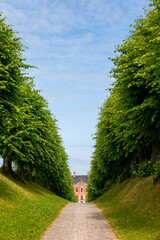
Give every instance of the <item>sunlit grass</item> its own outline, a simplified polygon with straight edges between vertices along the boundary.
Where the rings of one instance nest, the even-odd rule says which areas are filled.
[[[160,240],[160,182],[153,186],[153,177],[129,180],[121,184],[117,183],[107,192],[101,197],[94,202],[103,210],[103,213],[112,226],[119,239],[124,240]]]
[[[48,190],[35,183],[30,184],[30,183],[23,184],[17,181],[10,177],[6,177],[0,173],[0,240],[32,240],[39,239],[46,229],[59,214],[60,210],[69,202],[57,196]]]

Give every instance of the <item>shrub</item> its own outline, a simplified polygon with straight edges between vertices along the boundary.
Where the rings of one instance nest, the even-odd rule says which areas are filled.
[[[160,179],[160,162],[158,162],[154,164],[155,176],[157,179]]]
[[[137,175],[141,177],[146,177],[151,176],[154,172],[155,171],[151,161],[147,161],[143,163],[142,163],[139,168],[138,170],[138,174]]]
[[[122,173],[119,177],[119,182],[121,183],[126,180],[126,179],[131,177],[131,175],[130,171],[126,170],[122,172]]]
[[[104,191],[106,191],[110,188],[113,183],[114,182],[110,179],[108,180],[107,180],[104,187]]]

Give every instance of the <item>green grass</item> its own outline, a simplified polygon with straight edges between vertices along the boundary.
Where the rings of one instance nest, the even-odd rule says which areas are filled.
[[[105,217],[110,223],[118,238],[122,240],[160,240],[160,182],[153,186],[153,177],[148,177],[148,178],[128,180],[121,184],[118,183],[112,186],[110,190],[106,192],[106,193],[95,201],[98,207],[100,207]]]
[[[40,237],[45,231],[55,218],[57,218],[59,214],[61,209],[69,202],[57,196],[48,190],[35,183],[29,183],[23,184],[15,180],[11,177],[6,177],[0,173],[0,240],[33,240],[40,239]]]

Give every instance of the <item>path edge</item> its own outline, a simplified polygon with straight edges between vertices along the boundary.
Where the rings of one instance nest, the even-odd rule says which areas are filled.
[[[48,226],[44,233],[40,236],[39,240],[42,240],[43,236],[44,238],[45,236],[51,227],[54,223],[60,216],[61,215],[62,215],[63,210],[71,203],[73,202],[68,202],[60,211],[56,219],[54,219],[52,223]]]
[[[100,207],[99,209],[98,205],[94,202],[91,203],[93,204],[97,207],[99,211],[103,216],[105,220],[112,230],[115,236],[116,240],[120,240],[117,235],[113,228],[112,227],[111,223],[108,221],[104,215],[103,211]]]

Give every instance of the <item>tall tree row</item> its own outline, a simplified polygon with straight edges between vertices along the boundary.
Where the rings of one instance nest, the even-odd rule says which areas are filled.
[[[5,19],[1,17],[0,20],[0,155],[3,159],[3,168],[8,169],[8,171],[12,171],[13,166],[17,173],[28,179],[36,181],[49,188],[57,194],[70,200],[74,200],[74,193],[72,183],[72,179],[67,161],[68,161],[68,157],[64,149],[61,138],[59,135],[56,120],[48,108],[48,104],[45,99],[41,96],[39,91],[35,89],[33,79],[27,75],[26,70],[33,66],[26,65],[22,55],[24,48],[20,40],[10,26],[5,24]]]
[[[101,109],[97,126],[97,131],[95,135],[95,141],[94,152],[91,164],[91,170],[88,191],[88,199],[91,200],[103,193],[113,182],[120,178],[124,178],[138,172],[138,170],[144,163],[148,162],[152,165],[156,164],[160,159],[160,71],[160,0],[152,0],[149,9],[145,11],[145,17],[136,19],[133,28],[130,32],[129,36],[123,40],[122,44],[117,46],[116,51],[116,56],[110,59],[114,65],[111,71],[111,75],[115,80],[113,87],[110,92],[110,97],[104,103]]]

